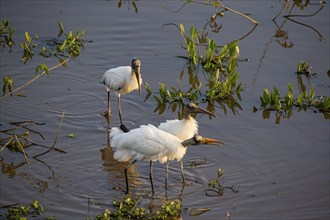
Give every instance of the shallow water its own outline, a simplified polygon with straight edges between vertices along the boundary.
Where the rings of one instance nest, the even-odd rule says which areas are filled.
[[[182,1],[137,1],[138,14],[129,2],[124,2],[121,8],[117,8],[117,1],[55,1],[1,1],[1,18],[10,18],[10,23],[15,29],[16,47],[12,53],[1,52],[1,78],[5,75],[13,76],[16,87],[32,78],[37,64],[49,61],[35,58],[26,65],[20,64],[21,53],[19,46],[25,31],[45,38],[57,35],[57,21],[61,20],[66,31],[82,28],[86,31],[85,38],[94,42],[85,44],[85,49],[78,58],[70,61],[67,68],[59,68],[25,88],[27,97],[9,97],[1,101],[1,130],[8,128],[11,121],[31,120],[46,124],[32,126],[45,136],[46,140],[35,139],[49,146],[53,145],[62,112],[66,112],[56,146],[65,150],[66,154],[51,152],[41,157],[46,165],[30,158],[30,163],[16,169],[14,173],[1,173],[0,204],[29,203],[35,199],[45,205],[47,216],[53,215],[58,219],[83,219],[100,213],[106,208],[111,207],[112,200],[125,197],[121,191],[116,191],[112,187],[125,187],[123,168],[127,165],[114,161],[111,150],[107,146],[107,122],[100,113],[106,109],[107,97],[106,90],[98,83],[106,69],[120,65],[129,65],[132,56],[142,59],[142,78],[157,93],[159,81],[169,86],[177,86],[177,81],[186,61],[175,56],[185,55],[185,50],[181,49],[182,37],[175,27],[162,25],[172,23],[183,23],[187,30],[192,24],[201,30],[215,10],[210,7],[194,4],[187,5],[177,14],[164,9],[176,10],[182,5]],[[173,199],[182,199],[183,208],[194,209],[208,207],[212,209],[198,217],[183,213],[182,219],[225,219],[228,212],[233,219],[329,219],[329,121],[324,119],[323,115],[310,110],[299,112],[295,111],[290,119],[283,119],[276,125],[274,113],[268,120],[263,119],[261,110],[253,114],[253,106],[260,106],[259,97],[265,87],[272,89],[274,85],[286,94],[288,81],[292,83],[297,92],[298,86],[295,73],[299,60],[309,60],[319,76],[309,81],[314,84],[317,95],[329,95],[329,78],[326,73],[329,69],[329,4],[318,15],[296,19],[314,28],[322,35],[323,39],[312,29],[283,19],[286,10],[275,21],[286,31],[293,46],[289,48],[283,48],[274,36],[277,27],[272,20],[281,10],[282,4],[277,1],[258,2],[253,1],[224,2],[226,5],[251,17],[259,22],[257,29],[240,43],[240,55],[250,61],[239,63],[238,71],[245,88],[242,94],[241,109],[235,116],[229,111],[225,115],[222,109],[216,108],[217,118],[210,120],[205,116],[198,116],[200,134],[225,141],[223,149],[211,146],[191,147],[184,159],[187,183],[181,196],[181,177],[178,163],[173,161],[170,165],[168,198]],[[168,110],[162,115],[153,112],[157,102],[151,97],[144,103],[145,89],[141,98],[136,91],[121,97],[124,123],[130,128],[149,123],[156,125],[165,120],[174,118],[178,115]],[[218,34],[210,33],[219,45],[241,37],[254,26],[237,15],[226,13],[222,30]],[[133,193],[145,195],[150,192],[148,176],[148,162],[138,162],[130,171],[130,183]],[[166,166],[154,163],[155,199],[151,200],[143,195],[143,203],[153,203],[157,206],[165,197],[164,180]],[[216,177],[218,168],[224,169],[224,185],[234,187],[240,191],[236,194],[227,188],[223,196],[209,197],[205,195],[208,181]],[[16,164],[25,160],[22,155],[4,150],[1,154],[2,167],[12,162]],[[112,111],[111,126],[119,125],[115,96],[112,96]],[[312,14],[319,6],[310,6],[302,10],[295,8],[295,14]],[[32,147],[27,151],[31,156],[39,153],[42,148]],[[191,161],[206,161],[206,164],[195,167],[188,166]],[[76,138],[69,138],[68,134],[74,134]]]

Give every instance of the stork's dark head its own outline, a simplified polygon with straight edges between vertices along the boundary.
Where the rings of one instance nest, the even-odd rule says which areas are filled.
[[[141,64],[141,62],[138,58],[134,58],[132,61],[132,64],[131,65],[133,69],[137,69],[140,68]]]

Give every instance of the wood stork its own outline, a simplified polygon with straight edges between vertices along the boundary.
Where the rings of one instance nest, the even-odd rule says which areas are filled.
[[[110,106],[110,91],[114,91],[116,93],[118,101],[118,109],[120,121],[122,125],[122,119],[120,102],[120,98],[121,94],[125,94],[137,89],[139,90],[139,95],[141,95],[141,88],[142,80],[140,72],[141,61],[135,57],[131,62],[131,66],[121,66],[107,70],[102,77],[101,81],[105,86],[108,92],[108,109],[107,113],[109,117],[111,111]]]
[[[176,136],[181,140],[183,141],[188,139],[192,137],[197,134],[198,134],[198,123],[194,117],[192,117],[192,114],[196,114],[199,113],[204,114],[208,114],[214,117],[216,117],[216,115],[208,110],[204,109],[193,103],[189,103],[184,106],[184,107],[182,120],[175,119],[173,120],[168,120],[165,122],[161,123],[158,127],[160,129]],[[183,168],[183,164],[181,159],[180,162],[180,167],[183,183],[184,185],[185,183]],[[169,159],[166,164],[166,171],[165,188],[167,188],[168,171],[169,161]]]
[[[186,152],[186,148],[191,145],[212,144],[222,146],[223,142],[217,140],[196,135],[188,139],[183,141],[177,137],[154,126],[149,124],[150,125],[142,125],[138,128],[133,129],[126,133],[123,132],[120,128],[116,127],[111,128],[110,135],[110,145],[114,151],[114,159],[124,163],[129,160],[133,160],[125,169],[126,191],[126,195],[129,191],[127,175],[127,171],[137,160],[145,160],[150,161],[150,165],[149,176],[153,195],[154,193],[152,170],[152,162],[155,161],[162,163],[175,159],[181,161]]]

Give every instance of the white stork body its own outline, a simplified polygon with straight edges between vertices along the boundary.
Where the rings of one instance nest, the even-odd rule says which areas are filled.
[[[184,110],[183,119],[180,120],[176,119],[172,120],[168,120],[165,122],[161,123],[158,127],[160,129],[167,132],[172,134],[179,138],[182,141],[186,140],[192,137],[197,134],[198,134],[198,123],[195,118],[190,115],[192,113],[199,113],[208,114],[213,116],[216,117],[214,113],[208,111],[192,103],[190,103],[186,105]],[[168,171],[169,161],[171,160],[170,158],[167,162],[166,167],[166,178],[165,187],[167,188]],[[179,160],[180,164],[180,166],[183,182],[185,182],[184,179],[183,167],[182,160]],[[186,152],[186,148],[184,153],[185,154]]]
[[[186,147],[181,144],[182,140],[175,136],[159,129],[154,126],[150,124],[148,125],[141,125],[139,128],[133,129],[126,133],[122,132],[119,128],[115,127],[111,129],[110,135],[111,141],[111,146],[115,152],[113,158],[121,162],[125,162],[129,160],[137,160],[158,161],[161,163],[165,163],[168,159],[172,159],[181,160],[184,155],[186,151]]]
[[[134,90],[139,89],[139,93],[141,96],[141,88],[142,80],[140,72],[140,68],[141,62],[137,59],[132,59],[132,66],[122,66],[115,68],[110,69],[105,72],[101,80],[101,81],[105,86],[108,92],[108,116],[110,116],[111,109],[110,108],[110,91],[114,91],[116,93],[118,101],[118,107],[120,122],[122,124],[121,110],[120,101],[120,95],[129,93]]]
[[[186,140],[192,137],[196,134],[198,133],[198,123],[193,117],[189,116],[187,117],[189,118],[180,120],[176,119],[172,120],[167,120],[159,125],[158,128],[162,130],[172,134],[176,136],[181,140]]]
[[[150,161],[150,169],[149,174],[153,195],[154,191],[152,177],[152,161],[158,161],[162,163],[172,160],[176,160],[181,161],[186,152],[186,148],[190,145],[207,144],[223,144],[220,141],[208,138],[204,138],[198,135],[184,141],[183,141],[177,137],[154,126],[149,124],[150,125],[141,125],[139,128],[133,129],[125,133],[123,131],[116,127],[111,128],[110,135],[110,144],[114,152],[114,159],[123,162],[130,160],[133,160],[131,164],[125,169],[126,189],[127,194],[129,190],[127,176],[127,171],[131,165],[135,163],[138,160],[145,160]]]
[[[138,83],[131,66],[121,66],[119,67],[110,69],[105,72],[101,80],[101,81],[106,87],[107,91],[113,91],[118,95],[130,93],[130,92],[139,88]],[[140,86],[142,83],[142,79],[140,76]]]

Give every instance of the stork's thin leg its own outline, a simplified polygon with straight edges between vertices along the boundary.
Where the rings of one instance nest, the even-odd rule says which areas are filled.
[[[127,173],[128,169],[135,163],[138,161],[136,160],[133,161],[124,169],[125,173],[126,186],[126,190],[125,194],[128,194],[129,192],[129,187]]]
[[[110,111],[111,113],[110,104],[110,91],[108,91],[108,117],[110,117]]]
[[[118,110],[119,114],[120,124],[123,124],[122,121],[121,107],[120,102],[120,94],[118,94],[117,98],[118,96]]]
[[[154,188],[153,183],[152,168],[152,162],[150,159],[150,166],[149,175],[152,191],[152,195],[154,195]]]
[[[167,187],[168,177],[168,172],[169,160],[167,160],[166,167],[166,173],[165,186],[166,191],[167,191]]]
[[[183,185],[185,185],[185,181],[183,167],[183,163],[181,159],[180,163],[181,175],[182,175]]]

